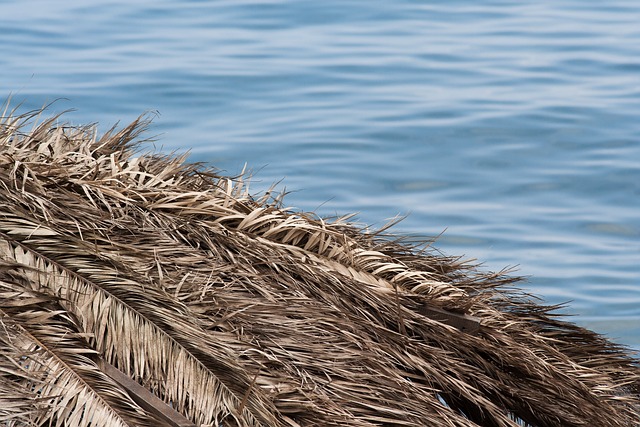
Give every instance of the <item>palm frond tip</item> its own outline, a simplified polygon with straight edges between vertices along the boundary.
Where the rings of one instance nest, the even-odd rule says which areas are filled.
[[[513,288],[518,279],[503,273],[489,273],[425,247],[407,244],[382,232],[370,232],[342,219],[332,221],[282,207],[282,197],[250,196],[241,177],[225,177],[181,157],[139,153],[139,138],[148,121],[142,119],[98,137],[94,128],[59,125],[59,118],[34,124],[36,114],[4,117],[0,122],[0,425],[179,425],[181,419],[200,426],[537,426],[640,426],[640,366],[631,353],[595,333],[562,320],[552,309]],[[132,390],[133,381],[165,403],[150,403]],[[162,411],[176,415],[157,418]]]

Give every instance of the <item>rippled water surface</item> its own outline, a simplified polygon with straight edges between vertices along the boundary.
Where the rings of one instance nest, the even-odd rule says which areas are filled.
[[[148,111],[159,111],[150,134],[160,134],[156,146],[166,151],[191,149],[191,159],[208,162],[232,175],[241,171],[245,163],[254,171],[253,190],[264,190],[277,180],[292,193],[286,199],[291,206],[325,215],[359,212],[361,222],[379,227],[398,214],[409,216],[395,230],[418,237],[444,234],[435,245],[445,252],[479,259],[492,271],[513,264],[528,278],[527,288],[551,303],[570,301],[576,322],[602,332],[621,343],[640,349],[640,1],[599,2],[562,0],[554,2],[451,1],[434,4],[415,1],[154,1],[25,1],[0,3],[0,99],[10,95],[24,112],[55,100],[51,113],[76,108],[66,119],[79,124],[99,121],[101,131]]]

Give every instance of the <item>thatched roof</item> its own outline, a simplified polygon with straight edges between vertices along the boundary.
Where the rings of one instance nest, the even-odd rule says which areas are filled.
[[[0,425],[137,426],[177,425],[266,426],[626,426],[640,426],[640,366],[625,349],[592,332],[561,319],[548,307],[514,289],[514,277],[486,272],[425,247],[416,247],[338,219],[331,221],[285,209],[280,198],[249,196],[241,178],[229,178],[179,157],[139,153],[136,142],[146,123],[141,120],[97,138],[94,128],[60,125],[57,117],[37,124],[33,115],[5,116],[0,123]]]

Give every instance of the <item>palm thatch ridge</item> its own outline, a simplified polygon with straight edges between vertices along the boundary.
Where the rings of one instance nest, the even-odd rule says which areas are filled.
[[[628,350],[557,315],[556,310],[517,290],[518,279],[505,272],[492,273],[424,246],[409,245],[386,231],[372,231],[350,222],[349,217],[328,219],[286,208],[281,196],[249,194],[243,177],[227,177],[206,166],[188,163],[185,156],[140,153],[141,134],[149,123],[144,117],[98,137],[95,127],[60,124],[60,117],[41,119],[41,111],[20,115],[5,110],[0,122],[0,426],[134,426],[183,425],[239,427],[379,426],[506,427],[594,426],[615,427],[640,426],[640,364]]]

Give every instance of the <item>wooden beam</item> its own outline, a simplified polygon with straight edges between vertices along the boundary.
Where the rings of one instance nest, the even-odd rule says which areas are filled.
[[[425,305],[424,305],[418,309],[418,312],[431,319],[454,327],[463,332],[474,335],[480,330],[480,318],[464,314],[460,314],[434,307]]]
[[[176,411],[155,395],[118,369],[101,358],[98,363],[102,371],[127,391],[134,401],[139,404],[142,408],[156,416],[160,420],[164,422],[166,426],[175,427],[197,427],[191,421]]]

